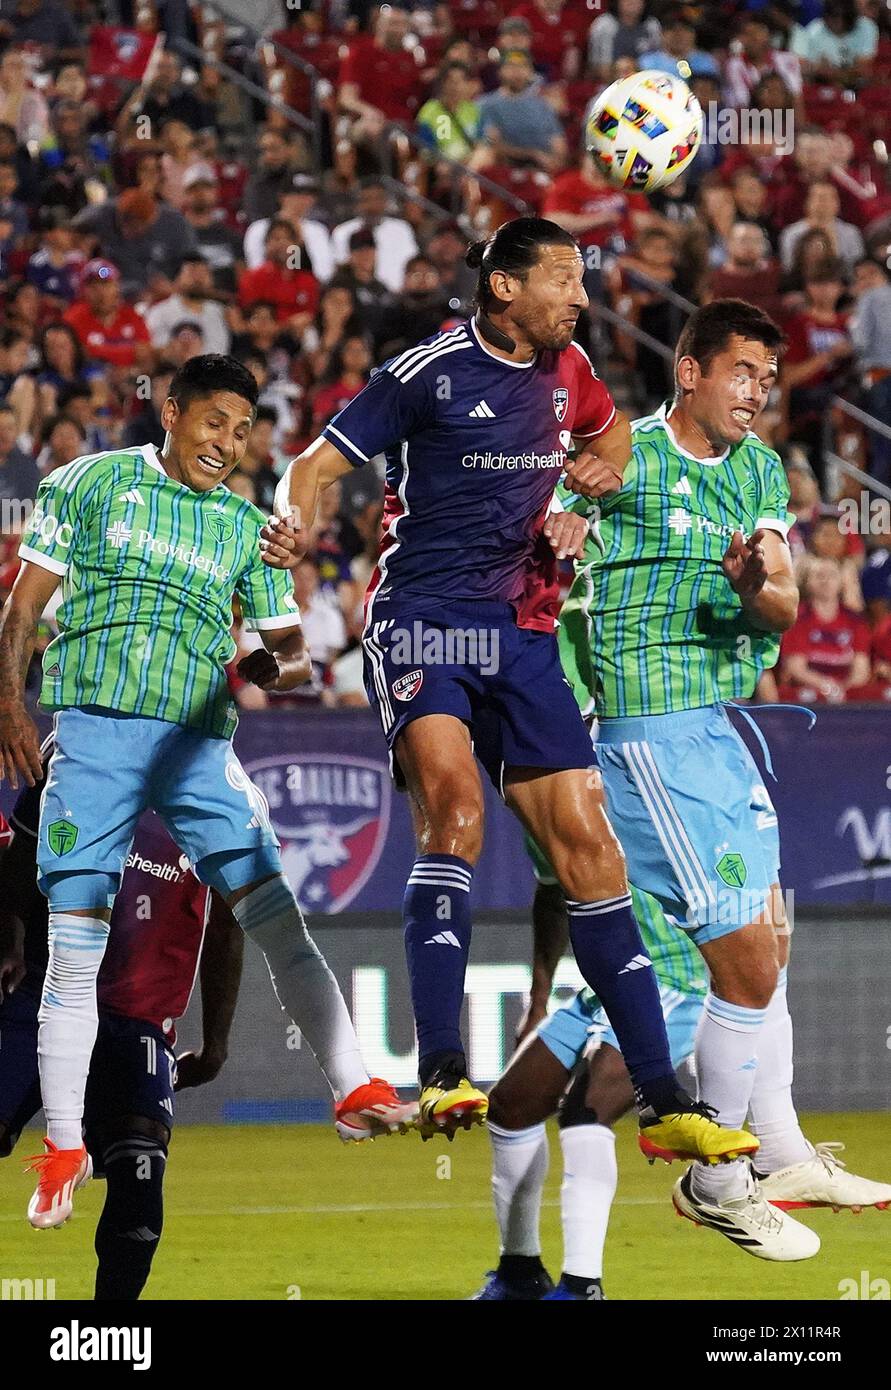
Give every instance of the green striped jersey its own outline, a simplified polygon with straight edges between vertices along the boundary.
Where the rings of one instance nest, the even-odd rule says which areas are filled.
[[[788,488],[780,457],[751,433],[717,459],[697,459],[677,445],[663,409],[632,423],[632,455],[621,489],[595,504],[560,490],[564,507],[598,516],[602,551],[590,533],[583,560],[576,563],[576,577],[560,616],[559,638],[562,663],[584,712],[609,717],[649,715],[701,707],[723,700],[750,696],[761,671],[776,664],[780,638],[751,625],[722,570],[722,559],[735,529],[749,535],[760,526],[785,534],[793,518],[787,510]]]
[[[231,633],[233,595],[239,595],[246,626],[256,629],[294,626],[301,621],[290,575],[262,563],[258,535],[266,520],[260,510],[222,485],[199,493],[170,478],[152,446],[82,457],[44,478],[20,550],[21,557],[61,576],[60,634],[44,652],[41,705],[50,711],[69,706],[91,706],[178,723],[217,736],[230,738],[238,722],[223,668],[236,651]]]
[[[707,987],[702,956],[684,930],[668,921],[656,898],[631,886],[633,908],[639,925],[644,946],[652,963],[660,986],[690,995],[704,997]],[[526,850],[532,861],[537,881],[541,883],[555,883],[556,879],[549,861],[531,836],[526,834],[524,838]],[[594,996],[592,991],[586,989],[585,994],[589,1003]]]

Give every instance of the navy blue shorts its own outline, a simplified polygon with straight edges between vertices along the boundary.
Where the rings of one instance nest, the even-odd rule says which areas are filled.
[[[393,749],[401,732],[413,720],[430,714],[447,714],[462,720],[471,730],[477,755],[500,793],[505,768],[532,767],[553,770],[590,767],[595,764],[590,737],[561,666],[555,635],[517,628],[514,610],[504,603],[451,604],[417,617],[410,612],[394,613],[390,604],[376,604],[376,612],[389,615],[371,620],[363,637],[366,692],[379,716],[390,752],[391,769],[398,786],[404,784]]]
[[[85,1096],[84,1123],[85,1141],[96,1162],[101,1155],[101,1135],[117,1120],[132,1115],[153,1119],[172,1129],[174,1113],[175,1059],[160,1028],[148,1022],[128,1018],[100,1009],[97,1038],[91,1060]],[[0,1122],[7,1126],[14,1145],[22,1129],[41,1108],[37,1054],[39,996],[21,987],[0,1006]]]

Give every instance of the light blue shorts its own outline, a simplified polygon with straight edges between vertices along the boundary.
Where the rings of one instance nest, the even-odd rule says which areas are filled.
[[[686,929],[697,946],[734,931],[758,917],[766,905],[771,885],[779,881],[780,857],[776,814],[758,767],[721,704],[700,709],[647,717],[602,720],[595,734],[597,759],[603,775],[610,819],[626,854],[630,881],[657,899],[669,920]]]
[[[49,887],[80,873],[109,875],[111,898],[117,890],[137,822],[144,809],[154,808],[200,877],[218,886],[213,875],[202,876],[201,861],[218,854],[242,854],[268,860],[271,867],[279,843],[272,828],[265,799],[245,773],[229,740],[211,737],[171,722],[90,709],[68,708],[55,713],[54,746],[42,799],[37,857],[39,887],[50,897]]]
[[[590,990],[581,990],[570,1003],[554,1012],[538,1027],[537,1036],[568,1071],[572,1071],[585,1054],[586,1049],[596,1041],[621,1051],[617,1038],[600,1004]],[[693,1053],[696,1030],[704,1003],[704,995],[692,995],[661,985],[660,995],[669,1043],[672,1064],[676,1069]]]

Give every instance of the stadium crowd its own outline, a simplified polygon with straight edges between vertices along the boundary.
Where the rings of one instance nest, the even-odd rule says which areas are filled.
[[[789,338],[784,370],[761,432],[781,453],[789,475],[803,607],[759,693],[815,702],[891,698],[891,504],[870,510],[855,469],[891,484],[891,442],[839,399],[891,426],[891,186],[885,137],[891,108],[891,20],[878,0],[652,4],[637,0],[458,0],[401,7],[335,0],[252,3],[248,31],[236,6],[129,0],[10,0],[0,15],[0,601],[15,580],[17,535],[43,475],[87,451],[164,440],[158,412],[175,368],[199,352],[231,352],[251,368],[262,392],[246,462],[229,485],[268,511],[282,467],[362,388],[375,364],[467,314],[475,277],[462,262],[467,241],[526,208],[564,224],[584,250],[592,309],[584,321],[586,344],[623,405],[638,414],[670,395],[670,352],[689,304],[736,294],[775,314]],[[364,704],[359,646],[364,588],[375,562],[382,509],[381,460],[325,493],[314,545],[294,577],[316,675],[301,695],[271,696],[232,677],[234,696],[246,707]],[[687,76],[705,111],[705,143],[684,177],[652,196],[611,188],[583,149],[584,111],[608,82],[644,66]],[[625,322],[615,327],[595,312],[601,302]],[[873,535],[846,522],[867,514]],[[251,639],[236,628],[241,655]]]

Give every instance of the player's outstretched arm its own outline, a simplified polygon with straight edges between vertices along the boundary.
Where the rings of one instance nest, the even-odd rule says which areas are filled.
[[[565,477],[565,486],[571,491],[588,498],[596,498],[618,490],[622,487],[624,473],[631,458],[631,432],[630,421],[624,413],[617,411],[615,420],[607,430],[593,440],[585,441],[580,452],[567,467]]]
[[[301,627],[290,626],[286,628],[262,630],[260,634],[265,647],[251,652],[238,663],[237,672],[240,677],[264,690],[288,691],[310,680],[312,673],[310,656]]]
[[[326,438],[319,436],[304,452],[290,463],[276,489],[275,500],[275,519],[261,532],[264,562],[275,568],[294,569],[310,547],[320,492],[355,466]]]
[[[24,696],[25,680],[39,620],[58,584],[60,575],[27,560],[22,566],[4,611],[0,636],[0,781],[6,778],[14,789],[18,788],[19,773],[30,787],[43,776],[37,728],[25,709]]]
[[[740,532],[734,532],[722,563],[725,575],[740,599],[745,613],[753,625],[770,632],[783,633],[795,623],[798,609],[799,595],[792,569],[791,554],[785,540],[775,531],[758,529],[746,541]]]
[[[229,1037],[237,1000],[242,970],[244,933],[223,899],[213,889],[210,894],[208,917],[200,964],[203,1041],[199,1053],[187,1052],[178,1057],[176,1091],[204,1084],[218,1075],[227,1058]]]

